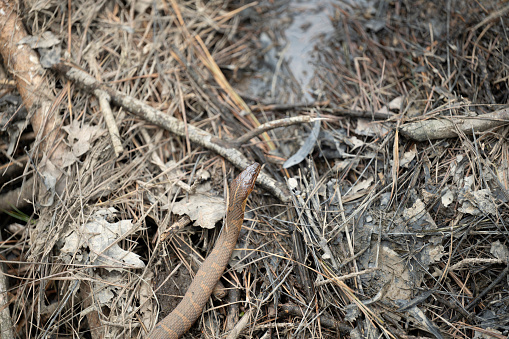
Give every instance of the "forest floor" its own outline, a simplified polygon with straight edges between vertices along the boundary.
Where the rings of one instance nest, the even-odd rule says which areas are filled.
[[[381,1],[225,1],[91,1],[22,0],[0,3],[0,201],[1,225],[0,324],[2,338],[142,338],[177,305],[220,233],[226,209],[228,183],[248,164],[258,161],[264,168],[249,199],[239,241],[215,294],[185,338],[506,338],[509,334],[509,161],[509,58],[509,3],[505,1]]]

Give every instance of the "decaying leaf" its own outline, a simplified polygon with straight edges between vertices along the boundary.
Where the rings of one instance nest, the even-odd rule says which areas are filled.
[[[403,154],[400,158],[399,163],[400,167],[408,168],[412,160],[414,160],[417,154],[417,147],[415,143],[411,146],[411,147],[409,151],[403,153]]]
[[[484,214],[497,215],[497,208],[493,198],[489,189],[483,189],[472,192],[468,191],[464,194],[464,199],[462,202],[462,206],[458,208],[459,211],[470,214],[475,215],[480,215]]]
[[[145,265],[138,254],[122,249],[119,245],[119,240],[133,232],[133,226],[131,220],[124,220],[114,223],[109,223],[105,218],[104,210],[96,212],[90,222],[78,226],[78,229],[74,231],[66,237],[64,246],[61,250],[62,253],[71,257],[78,253],[82,253],[86,251],[81,260],[84,263],[89,256],[90,260],[89,265],[105,265],[107,270],[117,270],[121,271],[127,268],[143,268]],[[75,258],[79,260],[80,256]]]
[[[154,274],[150,271],[147,271],[143,280],[142,280],[138,290],[139,300],[141,306],[139,312],[141,315],[141,319],[144,325],[148,328],[152,319],[153,315],[156,311],[154,302],[152,298],[153,292],[152,287],[151,289]]]
[[[102,129],[98,126],[93,126],[83,122],[83,124],[76,120],[73,120],[70,125],[62,127],[68,134],[68,144],[71,148],[71,151],[64,155],[63,168],[71,165],[77,161],[79,157],[86,153],[90,148],[91,144],[102,131]]]
[[[429,245],[425,247],[422,251],[422,253],[421,257],[424,265],[428,265],[432,263],[439,262],[445,254],[444,251],[444,247],[441,245],[437,245],[429,244]]]
[[[398,96],[389,103],[388,106],[390,110],[401,110],[402,105],[404,97],[402,96]]]
[[[449,189],[447,189],[447,190],[443,196],[441,198],[442,204],[446,207],[450,205],[454,200],[454,193]]]
[[[417,199],[411,207],[404,209],[402,213],[402,217],[411,229],[417,231],[433,229],[436,229],[437,227],[432,217],[426,209],[426,205],[424,203],[421,199]]]
[[[45,31],[47,32],[43,32],[40,36],[34,36],[28,35],[24,38],[19,41],[18,44],[26,44],[30,45],[31,48],[47,48],[51,47],[60,43],[60,39],[56,36],[50,31]]]
[[[417,199],[413,205],[409,208],[404,209],[402,215],[404,219],[409,221],[410,222],[415,222],[419,219],[423,217],[426,211],[425,209],[426,205],[421,201],[423,200]]]
[[[372,176],[369,176],[367,179],[359,181],[358,183],[351,188],[350,193],[352,195],[360,191],[367,189],[372,185],[373,181],[374,180]]]
[[[491,245],[490,253],[496,257],[497,259],[501,259],[505,262],[509,262],[509,251],[506,245],[503,244],[498,240],[494,242]]]
[[[377,136],[385,135],[388,131],[388,129],[386,128],[381,124],[377,122],[374,122],[370,120],[360,118],[360,119],[357,120],[357,126],[354,131],[354,132],[359,135],[370,136]]]
[[[378,266],[381,269],[376,273],[377,279],[371,280],[380,288],[385,285],[386,290],[382,298],[384,300],[395,300],[399,299],[408,300],[412,297],[412,289],[416,283],[416,282],[404,260],[393,250],[386,246],[381,246],[380,248]],[[374,250],[370,260],[374,263],[376,258],[376,252]]]
[[[58,167],[53,164],[49,158],[45,154],[42,159],[40,163],[40,172],[43,180],[44,186],[47,192],[44,196],[44,202],[41,197],[38,203],[43,206],[51,206],[54,200],[54,196],[57,190],[57,182],[63,173]]]
[[[94,300],[100,304],[101,306],[108,305],[118,292],[118,291],[122,289],[122,285],[127,283],[121,272],[108,272],[100,275],[99,279],[94,280],[92,284],[93,288]]]
[[[303,161],[309,154],[313,149],[316,143],[320,130],[321,125],[320,120],[316,120],[312,131],[307,138],[302,147],[283,164],[283,168],[289,168]]]
[[[209,229],[214,228],[215,224],[222,219],[226,212],[224,199],[219,197],[209,195],[202,193],[197,193],[189,196],[188,198],[175,203],[173,207],[173,213],[181,215],[185,214],[195,221],[194,225]]]

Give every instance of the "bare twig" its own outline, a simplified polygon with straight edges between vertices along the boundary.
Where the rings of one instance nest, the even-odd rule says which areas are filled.
[[[509,272],[509,266],[506,266],[502,272],[492,281],[488,287],[487,287],[466,306],[465,308],[467,311],[471,311],[479,302],[481,302],[482,298],[490,292],[500,281],[506,277]]]
[[[471,29],[474,31],[478,29],[486,24],[499,18],[499,17],[504,16],[508,11],[509,13],[509,5],[502,8],[497,11],[493,12],[483,20]]]
[[[227,339],[234,339],[238,337],[244,329],[248,325],[250,320],[253,313],[253,308],[250,308],[244,315],[241,319],[235,326],[232,331],[228,334]]]
[[[123,148],[121,139],[119,131],[117,126],[109,103],[110,99],[106,93],[102,91],[98,91],[96,94],[97,99],[98,98],[102,113],[106,123],[111,138],[112,144],[114,148],[115,154],[118,158],[123,152]]]
[[[21,96],[26,109],[30,112],[30,121],[33,129],[37,136],[36,140],[40,145],[42,150],[47,153],[49,158],[53,164],[59,167],[62,162],[62,155],[65,150],[65,145],[61,143],[53,147],[60,133],[61,119],[56,113],[55,106],[55,98],[50,90],[51,86],[44,74],[44,70],[40,64],[38,55],[29,45],[19,43],[28,35],[22,22],[18,15],[13,2],[0,1],[0,45],[0,52],[6,65],[15,78],[17,88]],[[18,191],[27,192],[25,188]],[[58,190],[63,186],[56,185]],[[20,201],[19,199],[9,201]]]
[[[229,331],[234,329],[235,328],[239,318],[239,302],[238,304],[240,294],[239,289],[234,287],[235,288],[231,288],[228,294],[228,299],[229,303],[227,312],[226,325],[226,331]]]
[[[306,103],[300,104],[302,103],[288,104],[268,103],[262,102],[260,98],[255,97],[242,93],[241,96],[245,97],[250,100],[257,102],[259,103],[250,106],[251,111],[284,111],[293,110],[291,111],[300,110],[307,110],[313,108],[318,108],[318,107],[322,108],[328,105],[330,101]]]
[[[161,232],[160,239],[161,241],[165,241],[172,235],[179,230],[180,230],[191,223],[191,219],[188,215],[184,215],[174,223],[166,230],[162,233]]]
[[[326,113],[337,116],[345,116],[355,118],[359,118],[379,120],[387,120],[398,116],[396,114],[392,113],[364,111],[358,110],[351,110],[328,106],[330,102],[326,101],[327,102],[315,102],[307,104],[290,104],[264,103],[256,105],[251,105],[250,107],[252,111],[297,111],[295,110],[304,111],[308,111],[314,108],[320,108],[320,112]],[[256,101],[260,100],[249,96],[242,94],[252,100]]]
[[[270,130],[282,127],[290,126],[291,125],[312,122],[316,120],[308,116],[298,116],[296,117],[292,117],[273,121],[265,123],[250,131],[233,141],[233,145],[239,146],[246,143],[251,139],[257,136]]]
[[[502,259],[490,258],[466,258],[468,259],[464,259],[453,265],[449,268],[449,271],[452,271],[460,269],[461,267],[473,264],[500,264],[504,262]]]
[[[374,272],[378,270],[380,268],[369,268],[362,271],[356,272],[349,274],[343,275],[339,277],[336,277],[321,281],[320,281],[316,283],[315,284],[316,287],[335,282],[340,281],[342,281],[360,276],[365,274],[369,274]]]
[[[386,120],[399,116],[393,113],[375,112],[365,111],[349,110],[337,108],[321,108],[321,112],[328,113],[332,115],[341,116],[346,116],[356,118],[370,119],[379,120]]]
[[[99,339],[104,338],[104,331],[100,329],[102,328],[102,324],[98,310],[98,306],[94,304],[96,302],[93,297],[92,289],[90,286],[90,282],[82,282],[80,288],[80,293],[83,300],[84,304],[89,311],[86,315],[89,324],[91,336],[94,339]]]

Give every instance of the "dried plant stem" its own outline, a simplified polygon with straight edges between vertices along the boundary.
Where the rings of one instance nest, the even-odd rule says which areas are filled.
[[[469,312],[481,302],[484,296],[488,294],[498,283],[508,275],[509,271],[509,266],[506,266],[502,272],[490,283],[488,287],[487,287],[468,304],[464,309]],[[455,322],[459,320],[460,316],[458,313],[456,316],[452,318],[451,322]],[[475,315],[474,313],[472,316]]]
[[[104,338],[103,330],[101,332],[102,325],[99,313],[95,304],[94,306],[94,300],[92,290],[88,282],[82,282],[80,286],[80,293],[85,305],[87,309],[91,308],[92,310],[86,314],[87,319],[89,323],[90,332],[92,339],[99,339]]]
[[[330,101],[319,101],[302,104],[289,104],[267,103],[262,102],[258,97],[250,96],[246,94],[242,94],[242,96],[248,99],[259,103],[255,105],[251,105],[250,108],[252,112],[261,111],[308,111],[314,108],[317,109],[319,108],[322,113],[338,116],[344,116],[356,118],[360,118],[378,120],[385,120],[397,118],[397,114],[390,112],[378,112],[355,110],[351,110],[335,107],[330,107]]]
[[[176,135],[184,137],[188,136],[190,141],[213,151],[222,156],[229,161],[236,167],[240,169],[246,168],[250,163],[246,157],[238,150],[233,148],[229,148],[223,140],[218,138],[203,130],[192,125],[187,125],[175,118],[167,115],[141,101],[128,96],[113,89],[108,86],[97,81],[91,76],[85,72],[78,69],[68,64],[60,63],[53,66],[53,69],[61,73],[68,79],[74,82],[87,91],[96,95],[101,91],[105,92],[111,98],[111,102],[125,109],[129,112],[145,120],[163,128]],[[278,199],[283,202],[287,202],[289,194],[285,193],[278,182],[261,172],[257,179],[258,184],[270,192]]]
[[[380,268],[373,267],[375,268],[369,268],[365,270],[344,275],[337,277],[332,278],[315,283],[315,287],[318,287],[329,283],[333,283],[337,281],[342,281],[360,276],[365,274],[369,274],[374,272],[378,270]]]
[[[233,141],[233,145],[240,145],[244,144],[253,138],[261,134],[273,129],[277,128],[284,127],[296,124],[306,123],[315,121],[317,119],[314,119],[309,116],[299,116],[295,117],[292,117],[273,121],[265,123],[250,131]]]
[[[493,264],[500,264],[504,262],[502,259],[486,258],[466,258],[468,259],[464,259],[453,265],[449,268],[449,271],[452,271],[457,270],[465,266],[476,264],[478,265]]]
[[[227,337],[227,339],[234,339],[239,337],[242,332],[247,326],[249,323],[254,311],[252,307],[251,309],[249,309],[235,326],[232,330]]]
[[[294,206],[297,208],[301,207],[302,211],[298,211],[300,215],[302,213],[306,215],[310,226],[319,239],[319,245],[322,249],[325,255],[330,259],[332,265],[335,269],[339,268],[337,262],[329,246],[327,241],[318,227],[315,223],[310,209],[304,208],[307,205],[302,196],[298,195],[299,196],[294,196]]]
[[[104,118],[110,135],[116,156],[119,157],[123,152],[123,148],[121,139],[119,131],[117,126],[109,103],[110,99],[106,93],[102,91],[98,91],[98,93],[94,93],[98,99],[101,109]]]
[[[227,311],[226,324],[226,331],[230,331],[236,328],[236,324],[238,323],[239,317],[239,308],[240,291],[236,288],[232,288],[228,293],[228,301],[229,303]]]

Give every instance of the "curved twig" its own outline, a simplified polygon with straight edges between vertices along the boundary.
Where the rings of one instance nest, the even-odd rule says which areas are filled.
[[[292,125],[297,124],[312,122],[317,119],[310,116],[296,116],[298,117],[293,117],[272,121],[265,123],[250,131],[246,133],[240,137],[231,142],[236,146],[242,145],[247,142],[251,139],[263,133],[276,128],[284,127]]]

